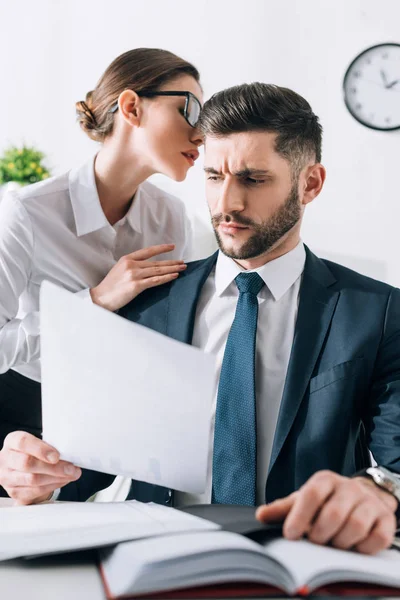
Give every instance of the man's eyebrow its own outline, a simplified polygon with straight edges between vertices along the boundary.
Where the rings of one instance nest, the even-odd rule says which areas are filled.
[[[234,176],[241,178],[256,176],[265,176],[271,173],[269,170],[263,169],[253,168],[247,167],[247,168],[234,172]],[[221,175],[221,172],[216,170],[212,167],[204,167],[204,172],[207,173],[217,175]]]
[[[260,176],[264,175],[265,176],[271,173],[270,172],[270,171],[265,169],[251,168],[249,167],[242,170],[235,172],[234,175],[241,178],[256,176]]]

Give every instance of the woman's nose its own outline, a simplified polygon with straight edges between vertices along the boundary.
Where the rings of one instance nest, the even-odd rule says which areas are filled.
[[[204,137],[202,133],[199,128],[194,127],[192,132],[191,133],[190,137],[190,141],[198,147],[204,144]]]

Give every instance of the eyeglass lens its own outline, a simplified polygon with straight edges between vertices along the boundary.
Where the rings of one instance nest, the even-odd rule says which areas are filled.
[[[193,127],[195,126],[199,118],[200,114],[200,106],[198,102],[194,97],[190,96],[189,97],[187,108],[187,119],[190,125]]]

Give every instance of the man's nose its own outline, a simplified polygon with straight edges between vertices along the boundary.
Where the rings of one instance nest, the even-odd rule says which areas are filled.
[[[224,214],[230,214],[234,212],[239,212],[243,211],[245,207],[244,203],[244,199],[242,195],[235,185],[230,184],[229,182],[225,180],[224,184],[221,186],[220,193],[218,200],[218,212]]]

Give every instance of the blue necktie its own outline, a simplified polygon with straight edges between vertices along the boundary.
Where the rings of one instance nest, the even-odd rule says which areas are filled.
[[[256,405],[255,382],[255,355],[258,309],[257,295],[264,285],[264,282],[258,273],[240,273],[234,280],[240,292],[234,320],[228,336],[221,371],[218,392],[215,425],[214,441],[212,503],[227,504],[256,505]]]

